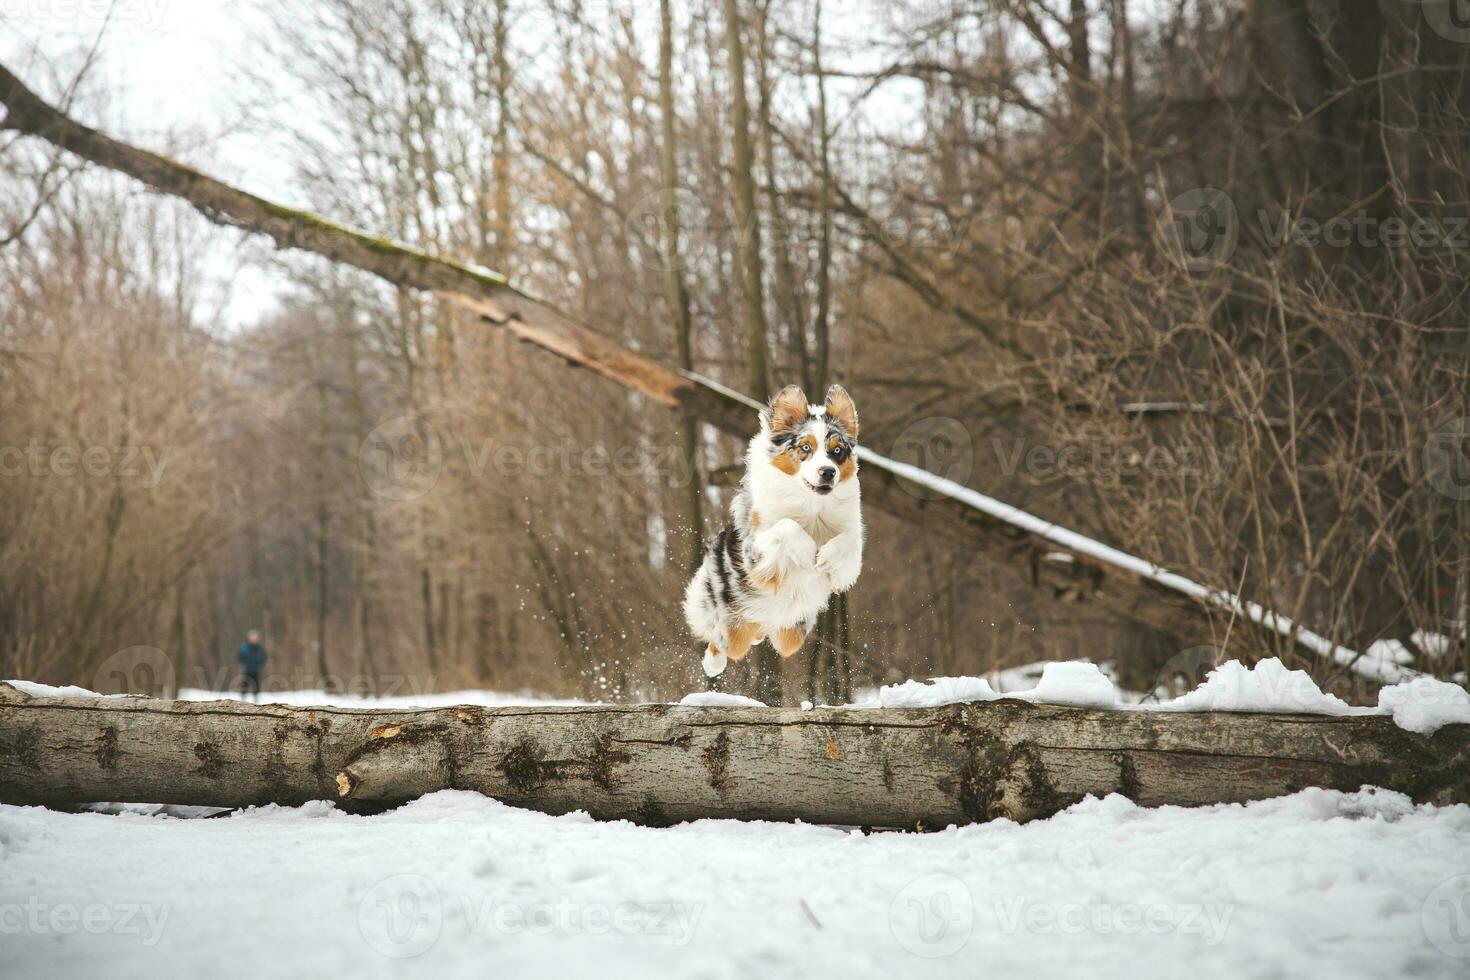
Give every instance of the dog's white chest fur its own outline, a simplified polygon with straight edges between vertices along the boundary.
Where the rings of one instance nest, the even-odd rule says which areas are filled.
[[[823,408],[811,410],[800,390],[789,386],[773,401],[747,451],[745,479],[731,506],[731,522],[711,544],[686,592],[684,610],[692,632],[708,643],[704,664],[707,675],[722,673],[727,659],[741,659],[752,644],[768,639],[784,657],[799,649],[832,595],[851,588],[861,572],[863,532],[856,462],[852,457],[857,431],[856,413],[846,392],[834,385]]]
[[[756,440],[747,459],[754,548],[758,580],[765,569],[775,574],[779,584],[770,591],[758,589],[744,601],[745,613],[769,635],[779,629],[814,619],[825,606],[832,592],[846,591],[856,579],[861,567],[861,540],[860,491],[855,477],[826,496],[816,495],[763,462],[767,449]],[[850,533],[855,547],[842,549],[842,534]]]

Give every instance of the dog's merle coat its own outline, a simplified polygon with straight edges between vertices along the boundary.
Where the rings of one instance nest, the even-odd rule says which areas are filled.
[[[730,523],[708,544],[702,563],[686,590],[684,610],[692,632],[708,644],[703,666],[710,676],[721,674],[728,659],[741,659],[752,645],[767,639],[785,656],[799,649],[832,593],[849,589],[861,571],[862,531],[856,461],[857,416],[849,395],[834,385],[822,406],[810,407],[800,389],[791,386],[779,393],[761,416],[761,430],[750,442],[742,485],[730,504]]]

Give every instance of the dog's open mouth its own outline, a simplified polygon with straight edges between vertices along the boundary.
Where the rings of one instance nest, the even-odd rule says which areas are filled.
[[[831,492],[834,488],[832,484],[814,484],[803,479],[807,487],[819,495],[825,495]]]

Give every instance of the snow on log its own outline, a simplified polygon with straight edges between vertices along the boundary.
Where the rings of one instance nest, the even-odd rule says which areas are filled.
[[[1419,802],[1470,802],[1470,724],[1449,724],[1429,736],[1403,730],[1390,717],[1107,711],[1009,700],[906,709],[719,707],[673,705],[407,709],[357,709],[255,705],[235,701],[179,702],[130,697],[34,697],[0,682],[0,803],[66,806],[98,801],[190,804],[229,807],[328,799],[352,810],[373,811],[447,788],[475,790],[510,804],[553,813],[583,810],[596,817],[657,825],[702,818],[766,819],[883,827],[934,828],[1004,817],[1022,821],[1048,816],[1090,794],[1120,793],[1143,805],[1196,805],[1264,799],[1314,786],[1349,791],[1369,784],[1401,791]]]
[[[742,439],[751,433],[750,399],[710,380],[665,367],[638,354],[484,268],[436,256],[250,194],[155,153],[122,142],[78,122],[40,98],[0,64],[0,102],[7,110],[0,127],[40,138],[93,163],[131,176],[158,191],[185,200],[214,222],[270,237],[281,247],[306,250],[368,272],[397,285],[426,290],[537,347]],[[1186,640],[1213,638],[1224,632],[1227,620],[1262,632],[1275,648],[1294,646],[1307,657],[1333,661],[1375,682],[1387,684],[1413,676],[1414,671],[1349,650],[1260,605],[1194,581],[909,464],[892,460],[864,448],[863,501],[903,520],[969,543],[983,559],[1007,568],[1060,601],[1090,602],[1125,618]]]

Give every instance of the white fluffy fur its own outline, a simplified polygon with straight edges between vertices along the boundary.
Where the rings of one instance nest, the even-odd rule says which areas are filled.
[[[709,677],[718,676],[726,667],[731,631],[742,622],[755,624],[767,640],[781,629],[796,628],[807,634],[832,594],[850,589],[861,573],[864,536],[857,474],[838,482],[828,494],[816,493],[820,467],[838,465],[827,456],[828,427],[837,427],[817,407],[811,410],[810,431],[818,436],[818,450],[791,475],[772,465],[772,434],[769,421],[763,413],[760,430],[749,443],[743,486],[731,504],[732,521],[743,533],[743,570],[755,579],[780,578],[781,586],[773,592],[749,586],[738,589],[735,603],[711,602],[707,596],[707,580],[719,581],[710,552],[686,591],[684,611],[692,632],[716,650],[705,654],[702,666]]]
[[[761,527],[751,539],[755,573],[771,570],[787,572],[785,585],[777,593],[760,593],[750,607],[753,621],[772,630],[802,622],[820,612],[831,593],[849,590],[861,573],[863,537],[858,476],[839,482],[827,496],[820,495],[809,488],[818,482],[817,469],[830,464],[824,448],[802,464],[794,478],[769,463],[770,431],[764,423],[747,450],[746,468],[751,510],[760,515]],[[828,422],[820,421],[815,424],[819,446],[825,447]]]

